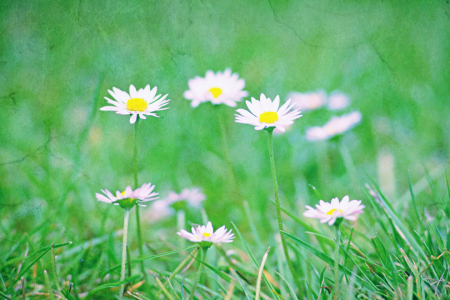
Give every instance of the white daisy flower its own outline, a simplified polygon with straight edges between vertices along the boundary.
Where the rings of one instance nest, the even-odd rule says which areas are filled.
[[[361,200],[353,200],[349,201],[349,197],[348,195],[344,197],[340,203],[337,197],[332,199],[331,203],[325,202],[321,199],[315,209],[309,206],[305,206],[308,210],[302,214],[306,217],[319,219],[321,223],[327,223],[331,226],[336,222],[337,218],[342,218],[353,221],[356,221],[359,215],[365,207],[364,205],[361,205]]]
[[[349,130],[361,122],[362,116],[360,112],[354,112],[338,117],[334,116],[322,127],[318,126],[309,128],[306,132],[306,139],[310,141],[324,140],[343,133]]]
[[[264,94],[260,94],[260,101],[252,97],[252,101],[245,101],[249,110],[239,109],[235,110],[241,115],[235,114],[237,123],[249,124],[255,126],[255,130],[261,130],[265,128],[274,127],[284,133],[286,126],[293,124],[294,120],[302,116],[300,110],[296,109],[289,111],[294,105],[290,104],[290,98],[285,104],[280,107],[280,99],[277,95],[272,103],[271,98],[266,98]]]
[[[321,107],[326,104],[327,100],[327,93],[323,90],[318,90],[314,92],[301,93],[297,92],[290,92],[287,98],[291,99],[293,106],[303,111],[308,111],[317,109]]]
[[[347,107],[350,103],[350,97],[346,94],[342,93],[341,91],[335,90],[330,93],[328,100],[327,108],[330,110],[341,110]]]
[[[171,204],[172,204],[179,201],[186,201],[189,205],[193,207],[198,208],[200,207],[202,202],[206,199],[206,196],[202,193],[200,189],[196,187],[190,189],[186,188],[179,194],[175,193],[176,192],[171,191],[168,196],[165,200]]]
[[[196,208],[201,207],[201,203],[206,199],[206,197],[199,188],[194,187],[190,189],[188,188],[184,189],[179,195],[175,192],[171,191],[167,197],[160,200],[152,203],[150,209],[147,211],[145,219],[151,222],[156,222],[167,216],[174,214],[176,208],[182,209],[186,206],[190,206]]]
[[[234,234],[232,234],[230,229],[227,233],[227,229],[223,226],[218,229],[214,232],[211,222],[208,222],[206,226],[199,226],[196,228],[192,227],[192,233],[187,232],[183,229],[179,232],[177,234],[184,238],[185,238],[193,242],[197,242],[205,244],[209,246],[213,243],[228,243],[232,242],[234,238]]]
[[[107,189],[101,190],[105,195],[99,194],[101,193],[96,193],[96,197],[99,201],[107,203],[111,203],[115,205],[119,205],[124,208],[130,209],[136,204],[143,206],[141,203],[150,201],[158,199],[158,197],[154,197],[159,194],[152,191],[155,186],[150,183],[147,183],[138,188],[133,191],[131,186],[127,186],[124,192],[117,190],[115,196]]]
[[[184,97],[189,100],[192,100],[191,105],[193,107],[197,107],[200,103],[209,101],[213,104],[225,104],[232,107],[236,107],[236,102],[241,101],[243,97],[247,97],[248,92],[243,90],[245,83],[245,79],[238,79],[238,73],[231,74],[232,70],[228,68],[223,72],[217,72],[217,74],[210,70],[207,71],[204,78],[198,76],[188,81],[189,88],[190,89],[184,92]]]
[[[108,103],[115,106],[104,106],[99,110],[106,111],[114,111],[118,114],[125,115],[131,114],[130,123],[135,124],[138,114],[141,119],[146,119],[146,115],[158,117],[154,112],[167,109],[169,108],[162,108],[171,100],[166,98],[167,94],[161,97],[161,94],[156,96],[157,86],[150,90],[150,85],[148,85],[143,89],[136,90],[135,86],[130,84],[130,93],[125,92],[113,87],[113,91],[107,90],[116,101],[110,99],[105,97]]]

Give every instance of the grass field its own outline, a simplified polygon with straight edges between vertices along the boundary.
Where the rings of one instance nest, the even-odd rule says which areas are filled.
[[[303,216],[305,206],[347,195],[367,206],[356,222],[343,221],[340,268],[341,299],[450,299],[450,253],[448,167],[450,131],[450,2],[444,1],[139,1],[5,1],[0,4],[0,225],[0,298],[5,299],[57,299],[62,293],[66,299],[114,299],[118,298],[120,268],[122,245],[123,209],[97,201],[95,194],[106,188],[114,191],[134,184],[134,127],[127,116],[101,111],[112,87],[127,91],[131,83],[141,89],[148,84],[158,87],[158,93],[168,94],[170,109],[158,112],[159,117],[138,121],[138,185],[151,182],[161,198],[185,188],[198,187],[205,193],[204,210],[191,208],[156,221],[150,219],[149,207],[140,209],[145,256],[139,253],[134,208],[131,212],[128,244],[131,260],[142,257],[147,276],[142,275],[139,263],[132,263],[127,281],[130,299],[163,299],[153,273],[164,281],[195,248],[176,250],[195,245],[175,234],[181,229],[211,221],[216,229],[223,225],[237,234],[233,243],[221,245],[228,255],[217,247],[210,248],[195,299],[256,299],[256,285],[260,282],[263,299],[328,299],[334,296],[334,228]],[[238,73],[251,97],[259,98],[261,92],[272,99],[279,94],[283,103],[290,91],[340,90],[351,97],[351,105],[339,114],[360,110],[363,122],[339,138],[312,143],[304,139],[307,128],[324,124],[334,113],[323,108],[303,114],[286,133],[273,136],[281,206],[292,215],[282,214],[291,259],[299,282],[292,277],[281,248],[266,133],[234,121],[235,108],[205,102],[193,109],[183,95],[191,78],[205,75],[206,70],[224,71],[227,67]],[[187,299],[200,263],[195,261],[173,277],[169,291],[173,298]],[[266,279],[258,280],[258,268],[269,245],[270,251],[264,267]],[[154,258],[147,257],[170,252],[174,253]],[[247,108],[243,100],[236,108]]]

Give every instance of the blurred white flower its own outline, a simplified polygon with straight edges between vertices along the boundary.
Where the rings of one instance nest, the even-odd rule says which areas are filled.
[[[331,203],[325,202],[321,199],[315,209],[309,206],[305,206],[308,210],[302,214],[306,217],[319,219],[321,223],[327,223],[331,226],[335,223],[337,218],[342,218],[353,221],[357,220],[359,214],[362,213],[365,206],[361,204],[361,200],[353,200],[349,201],[349,197],[348,195],[344,197],[340,203],[337,197],[332,199]]]
[[[171,191],[168,196],[165,200],[169,203],[171,204],[178,201],[186,201],[189,205],[193,207],[198,208],[200,207],[202,202],[206,199],[206,197],[201,191],[199,188],[190,188],[192,189],[185,188],[180,194],[174,193],[176,192]]]
[[[306,132],[306,139],[310,141],[324,140],[343,133],[349,130],[361,122],[362,116],[360,112],[354,112],[338,117],[334,116],[322,127],[318,126],[309,128]]]
[[[234,238],[234,234],[232,234],[230,229],[227,233],[227,229],[223,226],[218,229],[214,232],[211,222],[208,222],[206,226],[202,225],[203,226],[197,226],[197,228],[193,227],[191,229],[192,233],[187,232],[183,229],[179,232],[177,232],[178,235],[191,241],[194,242],[224,243],[228,243],[232,242]]]
[[[171,191],[167,197],[162,199],[158,201],[153,202],[150,207],[146,214],[145,219],[152,223],[160,220],[163,218],[174,214],[176,207],[184,208],[186,206],[190,206],[196,208],[201,207],[201,203],[206,199],[206,197],[199,188],[195,187],[190,189],[186,188],[179,194]]]
[[[154,196],[158,195],[158,193],[152,192],[155,186],[150,183],[147,183],[138,188],[133,191],[130,185],[126,187],[125,191],[121,192],[117,189],[115,197],[108,189],[101,190],[105,195],[99,194],[101,193],[96,193],[96,197],[99,201],[107,203],[111,203],[115,205],[120,205],[124,208],[132,208],[136,204],[142,206],[146,206],[140,203],[151,201],[159,198]]]
[[[141,119],[146,119],[145,115],[158,117],[154,112],[167,109],[162,107],[166,105],[171,99],[165,99],[167,94],[161,97],[161,94],[155,97],[157,90],[157,86],[150,90],[150,85],[148,85],[143,89],[136,90],[135,86],[130,84],[130,93],[121,90],[113,87],[113,91],[107,90],[116,101],[110,99],[105,97],[108,103],[115,106],[105,106],[99,109],[105,111],[114,111],[118,114],[125,115],[131,114],[130,123],[135,124],[138,114]]]
[[[291,99],[291,100],[294,107],[303,111],[307,111],[314,110],[321,107],[326,104],[327,100],[327,96],[325,90],[318,90],[314,92],[301,93],[297,92],[290,92],[286,98]]]
[[[204,78],[198,76],[188,81],[189,88],[190,89],[184,92],[184,97],[189,100],[192,100],[191,105],[193,107],[197,107],[200,103],[209,101],[213,104],[225,104],[232,107],[236,107],[236,102],[241,101],[243,97],[247,96],[249,92],[242,90],[245,86],[245,79],[239,79],[238,73],[231,74],[231,69],[227,68],[223,73],[219,71],[216,75],[211,69],[207,71]]]
[[[327,107],[330,110],[340,110],[346,108],[350,103],[350,99],[348,95],[341,92],[342,91],[334,90],[336,91],[332,91],[330,95],[329,95]]]
[[[302,116],[299,109],[295,109],[289,112],[293,105],[290,105],[290,98],[285,104],[280,107],[280,99],[277,95],[272,103],[271,98],[266,98],[264,94],[260,94],[260,101],[252,97],[252,102],[246,101],[249,111],[242,109],[235,110],[241,115],[235,114],[237,123],[249,124],[255,126],[255,130],[261,130],[265,128],[274,127],[284,133],[286,126],[293,124],[294,120]]]

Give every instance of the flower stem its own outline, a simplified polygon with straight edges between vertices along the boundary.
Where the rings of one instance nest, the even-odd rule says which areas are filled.
[[[134,134],[135,132],[134,155],[134,187],[138,189],[138,133],[138,128],[139,118],[138,118],[135,123],[135,127]],[[140,220],[139,207],[140,206],[136,205],[136,217],[137,227],[136,225],[138,242],[139,251],[139,255],[143,257],[143,245],[141,227]],[[144,266],[144,262],[142,261],[141,260],[140,265],[141,273],[146,277],[145,267]]]
[[[335,300],[339,299],[339,258],[340,238],[340,226],[336,224],[336,233],[335,244],[334,263],[334,273],[335,281],[334,294],[334,298]]]
[[[284,234],[280,233],[283,229],[281,214],[281,209],[280,204],[278,187],[277,180],[275,165],[274,157],[273,144],[273,132],[274,128],[271,127],[266,129],[268,133],[268,143],[271,168],[275,194],[277,214],[277,218],[283,250],[289,268],[293,278],[300,292],[301,289],[301,284],[298,278],[295,273],[292,263],[289,257],[288,251]]]
[[[128,226],[129,216],[130,210],[125,208],[124,213],[125,211],[124,218],[123,241],[122,256],[121,272],[120,281],[123,281],[125,278],[125,266],[126,260],[127,240],[127,236]],[[119,300],[121,300],[123,297],[125,284],[122,284],[120,288],[119,296]]]
[[[198,251],[199,251],[200,247],[198,247],[194,249],[184,260],[172,273],[168,278],[166,282],[165,282],[163,286],[167,286],[170,281],[179,273],[186,264],[196,256]],[[159,296],[163,291],[161,290],[156,294],[155,298],[158,298]]]
[[[193,285],[191,291],[189,299],[190,300],[194,299],[194,295],[196,290],[196,288],[200,279],[203,267],[203,263],[201,262],[198,263],[200,264],[199,266],[195,280]],[[205,260],[206,256],[207,248],[202,248],[200,260],[203,261]]]

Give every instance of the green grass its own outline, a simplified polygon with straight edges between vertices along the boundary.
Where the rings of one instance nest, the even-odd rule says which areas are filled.
[[[28,300],[63,295],[69,299],[115,299],[118,293],[120,269],[109,270],[120,264],[123,210],[97,201],[94,194],[104,188],[115,190],[133,183],[134,129],[128,117],[100,111],[110,88],[157,86],[160,93],[170,95],[170,109],[159,113],[161,119],[149,118],[139,123],[138,167],[140,184],[151,181],[162,197],[187,187],[200,186],[207,197],[203,209],[216,228],[223,224],[240,232],[233,243],[222,245],[231,257],[225,260],[223,252],[211,247],[198,290],[207,299],[254,299],[258,273],[264,253],[271,247],[261,282],[261,297],[296,299],[327,299],[333,284],[333,229],[302,216],[306,206],[346,195],[363,201],[366,208],[356,223],[344,222],[342,228],[341,261],[342,299],[449,299],[449,253],[436,258],[450,248],[448,221],[450,199],[446,177],[450,135],[449,109],[450,81],[450,4],[445,1],[266,1],[43,1],[3,1],[0,5],[0,175],[0,298],[22,299],[23,290]],[[361,110],[363,122],[339,140],[311,143],[303,138],[307,127],[324,124],[332,114],[324,109],[306,113],[285,134],[273,137],[281,205],[288,214],[282,215],[290,253],[302,284],[299,291],[288,269],[276,234],[277,227],[266,133],[234,122],[234,108],[202,104],[194,110],[183,96],[190,78],[204,75],[206,70],[221,71],[228,67],[245,79],[248,93],[257,99],[261,93],[284,100],[290,91],[339,90],[351,95],[352,104],[346,111]],[[192,245],[175,234],[180,229],[175,215],[151,224],[145,217],[147,208],[141,208],[146,272],[158,274],[162,284],[193,249],[177,250]],[[129,245],[133,264],[128,279],[142,297],[153,299],[160,289],[152,275],[144,283],[139,271],[135,215],[130,216]],[[167,292],[187,300],[199,262],[173,276]],[[186,229],[205,220],[200,210],[186,210]],[[54,244],[56,273],[52,265],[50,245]],[[367,191],[366,183],[378,194],[377,200]],[[233,298],[226,298],[230,284],[234,285]]]

